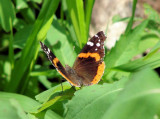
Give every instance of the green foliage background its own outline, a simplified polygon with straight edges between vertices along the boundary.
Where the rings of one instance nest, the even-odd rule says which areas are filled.
[[[99,84],[87,87],[73,89],[68,82],[63,82],[63,93],[60,82],[53,81],[55,78],[62,79],[55,69],[49,68],[50,63],[45,55],[40,48],[39,41],[44,41],[46,45],[50,47],[56,56],[59,58],[63,65],[68,63],[71,67],[80,50],[88,40],[89,28],[92,10],[95,0],[73,0],[72,2],[69,0],[44,0],[46,1],[38,0],[12,0],[0,0],[0,92],[0,119],[59,119],[63,118],[70,119],[139,119],[160,119],[160,78],[154,69],[160,68],[160,15],[150,6],[144,3],[144,11],[147,18],[135,18],[134,16],[136,8],[137,0],[133,0],[133,7],[132,16],[129,18],[121,18],[116,16],[113,18],[113,22],[124,21],[129,22],[125,32],[116,43],[116,44],[105,56],[105,60],[106,68],[103,77]],[[152,50],[145,56],[135,60],[132,60],[135,55],[142,54],[148,47]],[[135,21],[141,22],[135,27],[132,26]],[[59,17],[56,16],[56,11],[59,11]],[[76,46],[75,50],[72,49]],[[51,81],[47,79],[52,79]]]

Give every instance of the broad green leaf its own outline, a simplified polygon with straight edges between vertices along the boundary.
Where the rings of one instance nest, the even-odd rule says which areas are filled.
[[[102,119],[117,119],[117,117],[120,119],[149,119],[153,118],[158,114],[160,107],[159,108],[160,102],[160,81],[158,76],[155,72],[150,69],[145,69],[138,72],[133,73],[128,82],[124,88],[124,90],[120,92],[120,93],[112,103],[112,105],[108,108],[107,106],[105,110],[102,111],[106,111],[105,112]]]
[[[150,53],[154,52],[155,50],[156,52],[159,47],[160,49],[160,41],[151,49]]]
[[[160,47],[156,49],[154,50],[156,51],[153,51],[146,56],[141,58],[125,64],[118,66],[112,69],[114,69],[128,72],[134,72],[138,70],[145,69],[143,68],[149,67],[154,68],[152,69],[160,67],[160,51],[159,53]]]
[[[16,99],[10,99],[10,102],[12,106],[14,106],[17,112],[17,113],[19,116],[20,117],[23,119],[28,119],[26,114],[23,109],[19,103]]]
[[[75,51],[74,50],[74,44],[72,40],[71,39],[71,38],[64,28],[64,26],[60,25],[61,24],[57,21],[59,20],[54,19],[51,27],[47,34],[47,40],[49,43],[47,45],[48,47],[52,45],[52,48],[51,49],[61,62],[64,66],[64,64],[68,64],[68,65],[72,66],[76,58],[76,56],[77,56]],[[71,60],[68,60],[69,59]]]
[[[11,30],[10,28],[11,24],[10,21],[11,19],[12,23],[15,17],[15,13],[13,5],[11,1],[12,0],[0,0],[0,22],[2,23],[0,23],[3,29],[7,32],[9,32]]]
[[[36,96],[36,99],[44,103],[40,106],[42,107],[38,107],[36,112],[34,113],[38,113],[42,111],[47,108],[51,107],[52,105],[52,109],[58,113],[63,114],[64,109],[63,106],[60,106],[65,102],[72,97],[74,92],[76,91],[70,88],[72,87],[68,84],[68,82],[67,82],[65,83],[64,83],[61,85],[54,86],[54,87]],[[62,90],[62,85],[63,87],[63,93]],[[58,111],[61,110],[60,112]]]
[[[35,117],[35,115],[29,113],[27,114],[28,118],[29,119],[37,119],[39,118]]]
[[[34,100],[26,96],[21,95],[17,94],[4,92],[0,92],[0,100],[7,100],[14,99],[18,101],[18,102],[21,106],[25,112],[29,112],[33,111],[35,107],[39,106],[40,104]]]
[[[24,28],[16,32],[14,36],[14,42],[13,40],[14,46],[14,47],[18,48],[22,48],[20,49],[24,48],[24,47],[29,35],[30,35],[32,31],[31,30],[33,27],[33,25],[28,25],[24,26]]]
[[[47,110],[45,115],[44,118],[45,119],[63,119],[63,118],[59,116],[59,115],[54,112],[50,110]]]
[[[39,42],[40,41],[44,40],[52,22],[54,13],[58,6],[59,2],[58,0],[47,0],[49,1],[44,1],[41,11],[36,21],[32,30],[32,32],[28,38],[28,39],[25,46],[22,51],[22,55],[17,63],[18,64],[16,64],[11,76],[11,80],[7,86],[6,87],[6,91],[10,91],[13,92],[17,91],[18,87],[21,85],[20,82],[23,78],[23,83],[22,81],[23,86],[23,90],[18,89],[20,90],[18,91],[23,91],[27,84],[27,79],[33,67],[33,65],[36,60],[38,53],[40,45]]]
[[[137,54],[139,54],[144,53],[147,49],[152,48],[158,43],[159,39],[157,36],[157,35],[151,33],[147,33],[147,31],[143,36],[142,34],[141,40],[138,47],[138,51]]]
[[[0,109],[0,119],[26,119],[24,118],[20,118],[20,116],[19,116],[15,106],[10,103],[12,102],[9,101],[0,99],[0,106],[1,104]]]
[[[71,85],[67,82],[63,83],[61,84],[63,85],[60,84],[49,89],[39,94],[35,97],[37,101],[38,100],[40,102],[46,103],[45,102],[49,101],[49,99],[50,99],[52,95],[57,94],[57,97],[62,91],[62,85],[63,87],[63,91],[64,91],[71,88]]]
[[[144,21],[139,25],[135,28],[134,29],[132,32],[130,32],[126,35],[121,36],[120,40],[118,41],[117,42],[114,48],[112,48],[110,52],[105,58],[105,62],[107,65],[105,70],[106,70],[105,74],[103,75],[106,76],[110,73],[109,69],[116,66],[123,64],[127,62],[131,59],[137,54],[138,50],[136,47],[139,45],[140,39],[142,37],[140,37],[146,26],[147,26],[148,22],[146,19],[145,21]]]
[[[25,117],[25,112],[24,114],[23,109],[26,113],[35,112],[38,107],[40,107],[40,103],[39,103],[36,101],[26,96],[12,93],[0,92],[0,104],[2,100],[4,102],[1,104],[0,110],[3,109],[5,108],[6,109],[11,111],[7,113],[9,114],[5,116],[12,116],[12,118],[9,118],[7,119],[25,119],[27,118],[23,118],[21,117]],[[57,114],[51,110],[47,110],[45,114],[44,115],[44,119],[50,119],[56,117],[54,118],[61,119],[61,117]],[[14,112],[17,110],[17,112],[18,110],[17,115],[20,115],[18,116],[22,118],[18,118],[18,117],[13,118],[15,116],[11,115],[14,114],[16,116]],[[33,119],[34,116],[28,115],[28,117],[33,117],[30,119]],[[10,102],[12,104],[7,104]],[[3,107],[3,105],[2,104],[4,104],[4,108]],[[4,111],[0,111],[3,112],[4,115]],[[2,116],[1,112],[0,115],[1,116]],[[35,119],[37,119],[36,116]],[[6,118],[1,118],[4,119]],[[41,117],[42,119],[42,116]]]
[[[103,115],[106,109],[109,108],[110,105],[112,105],[112,103],[119,93],[120,92],[123,90],[123,87],[126,81],[126,79],[122,79],[121,81],[113,83],[113,84],[94,85],[93,86],[85,87],[82,89],[76,92],[74,97],[66,104],[66,112],[65,119],[78,119],[76,118],[83,119],[100,119]]]

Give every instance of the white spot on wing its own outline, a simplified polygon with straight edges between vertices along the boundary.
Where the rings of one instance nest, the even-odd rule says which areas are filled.
[[[88,40],[87,45],[92,46],[94,45],[94,43],[89,41]]]
[[[100,42],[100,39],[97,41]]]
[[[97,43],[96,46],[99,47],[100,45],[100,43]]]
[[[50,49],[48,49],[49,54],[50,53]]]
[[[97,34],[96,33],[95,37],[99,38]]]
[[[99,50],[97,49],[96,47],[95,51]]]

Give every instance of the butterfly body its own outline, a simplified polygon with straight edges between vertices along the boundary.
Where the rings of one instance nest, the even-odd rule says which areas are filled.
[[[76,59],[74,64],[73,67],[71,67],[67,65],[64,68],[63,66],[58,59],[50,50],[50,49],[41,42],[41,47],[46,54],[53,65],[57,70],[68,82],[74,86],[80,87],[84,85],[85,86],[87,86],[95,84],[99,82],[103,74],[105,68],[105,64],[104,63],[103,58],[105,54],[104,49],[104,42],[106,38],[106,37],[103,31],[100,31],[89,40],[81,51],[77,58]]]

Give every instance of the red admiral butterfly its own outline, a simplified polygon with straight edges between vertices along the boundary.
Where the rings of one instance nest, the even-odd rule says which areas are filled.
[[[77,58],[76,59],[74,64],[73,67],[71,67],[67,65],[64,68],[58,59],[50,50],[50,49],[41,42],[40,43],[43,50],[47,55],[49,59],[53,65],[57,70],[71,85],[75,86],[80,87],[84,85],[87,86],[95,84],[99,82],[103,74],[105,68],[105,64],[104,63],[103,58],[105,54],[104,49],[104,42],[106,38],[106,37],[103,31],[100,31],[90,39],[81,51]]]

